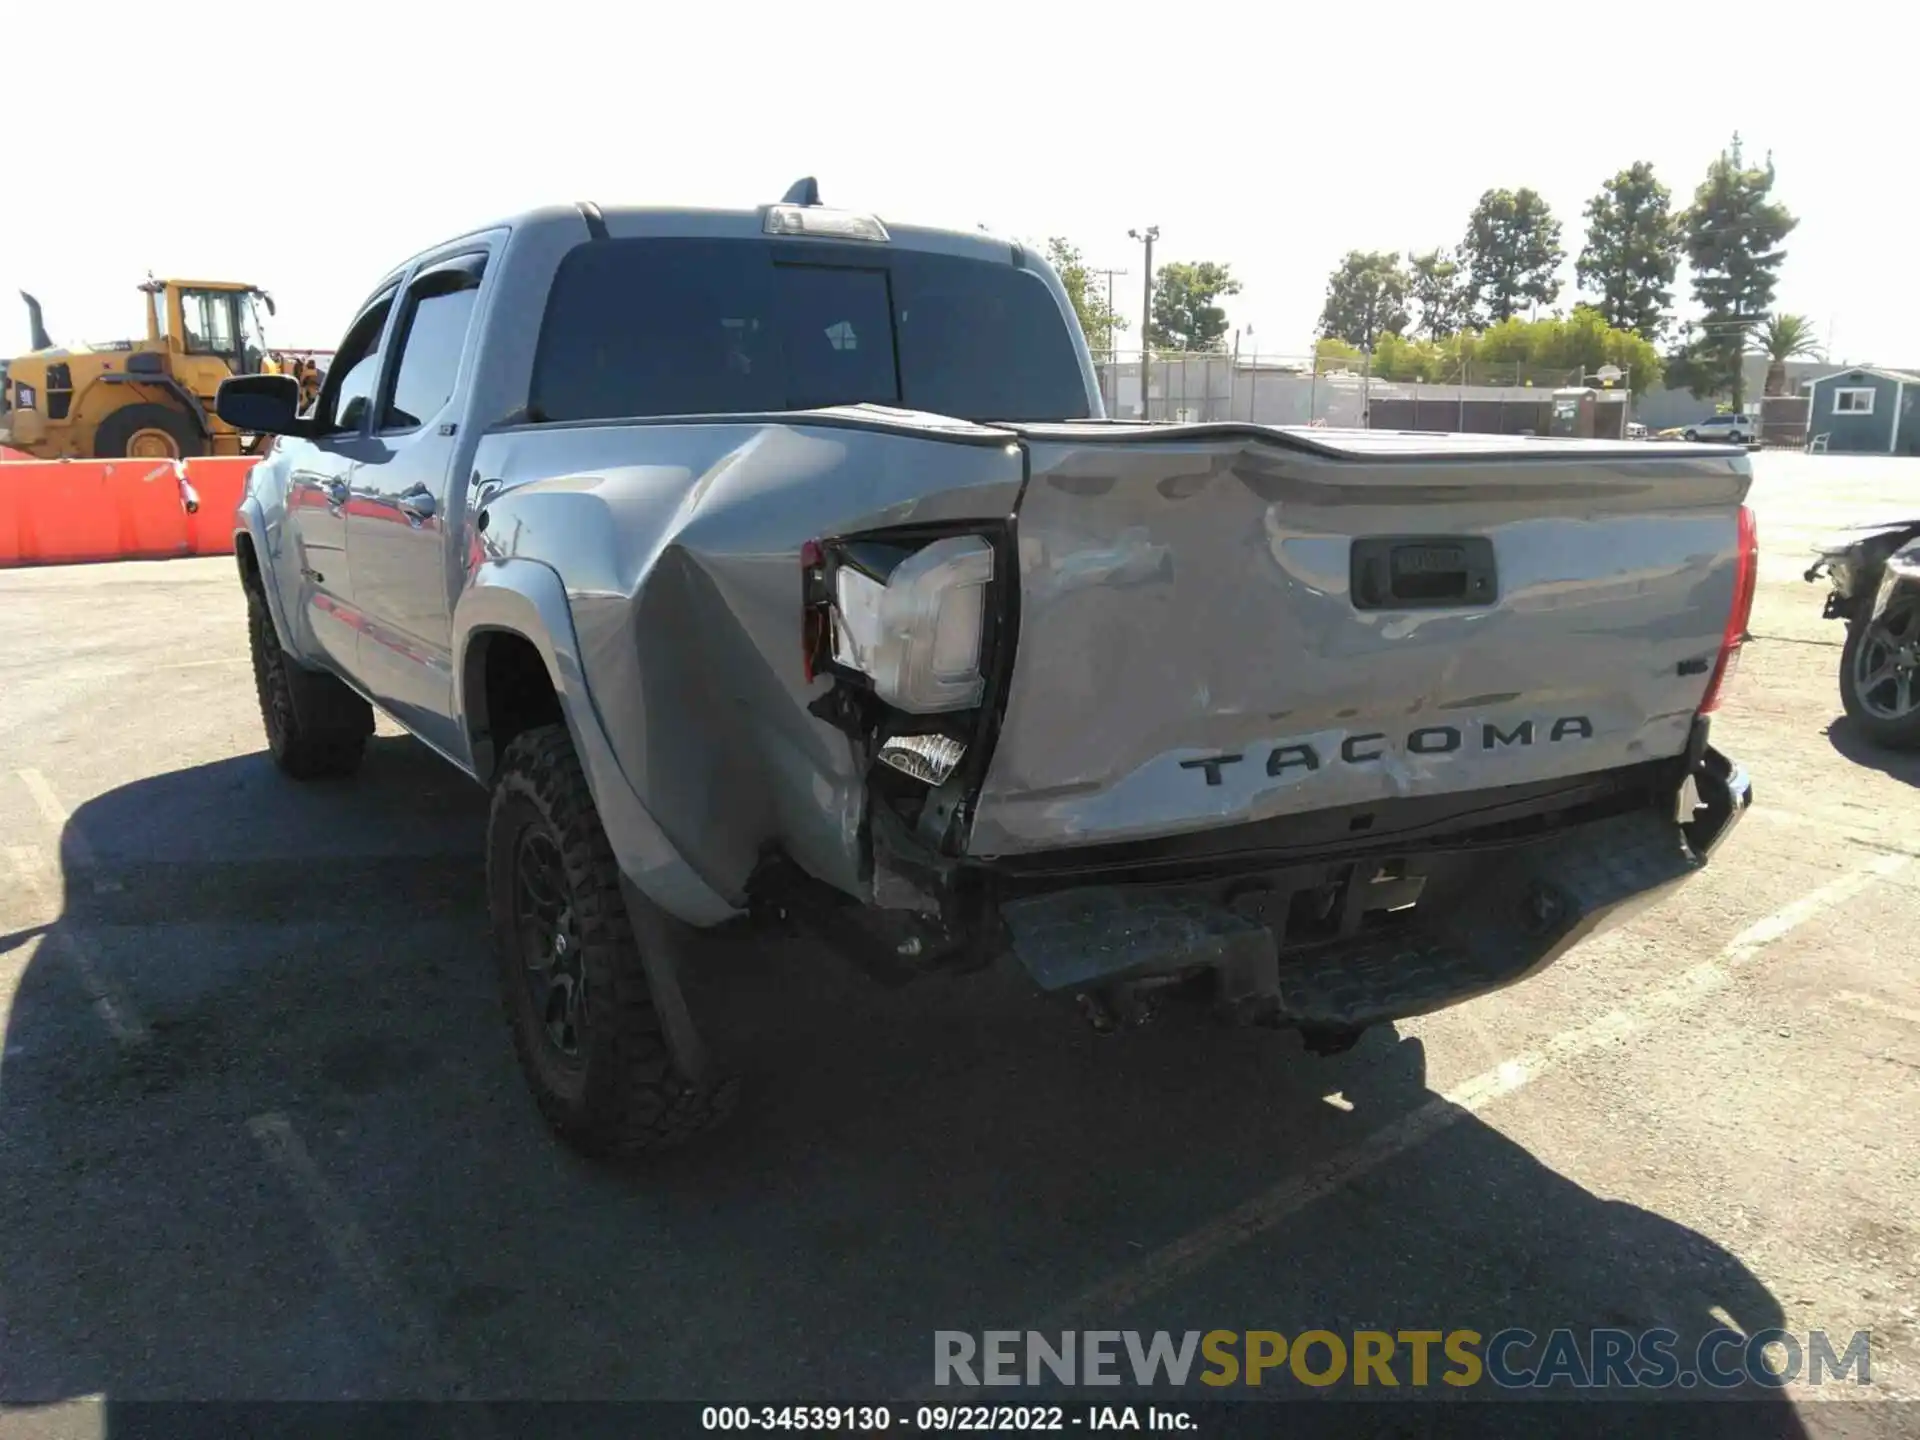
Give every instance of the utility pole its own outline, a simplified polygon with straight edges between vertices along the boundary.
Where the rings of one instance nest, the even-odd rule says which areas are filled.
[[[1148,344],[1148,335],[1151,322],[1151,313],[1153,274],[1152,258],[1154,244],[1160,233],[1157,225],[1147,227],[1143,230],[1129,229],[1128,236],[1144,243],[1144,268],[1142,323],[1141,339],[1143,355]]]
[[[1158,225],[1153,225],[1141,230],[1129,229],[1128,236],[1144,244],[1144,267],[1141,342],[1141,419],[1150,419],[1149,390],[1149,339],[1153,283],[1153,246],[1159,235]]]

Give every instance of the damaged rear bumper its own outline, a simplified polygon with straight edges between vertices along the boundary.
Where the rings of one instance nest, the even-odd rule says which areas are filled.
[[[1087,885],[1005,900],[1000,907],[1014,952],[1043,991],[1095,994],[1207,970],[1216,972],[1221,999],[1253,1009],[1262,1019],[1311,1031],[1352,1032],[1373,1024],[1435,1011],[1525,979],[1582,942],[1663,897],[1702,869],[1752,802],[1751,784],[1743,770],[1709,747],[1690,772],[1696,804],[1688,821],[1651,806],[1578,824],[1529,840],[1421,855],[1410,862],[1385,857],[1226,883],[1157,886]]]

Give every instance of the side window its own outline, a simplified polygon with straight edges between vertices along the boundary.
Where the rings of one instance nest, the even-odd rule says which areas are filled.
[[[318,431],[323,434],[360,429],[371,403],[380,368],[379,341],[396,294],[390,289],[375,300],[353,323],[330,364],[327,381],[316,405],[315,417]]]
[[[392,384],[376,426],[382,432],[411,430],[429,422],[443,409],[453,392],[478,291],[485,256],[466,256],[433,268],[418,277],[408,291],[407,308],[398,331],[399,356]]]

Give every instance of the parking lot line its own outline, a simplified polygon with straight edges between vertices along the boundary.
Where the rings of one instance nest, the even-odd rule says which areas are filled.
[[[1587,1024],[1558,1033],[1536,1048],[1502,1061],[1325,1160],[1289,1178],[1089,1288],[1029,1328],[1050,1331],[1112,1321],[1146,1297],[1164,1289],[1288,1219],[1304,1207],[1409,1150],[1463,1118],[1475,1114],[1577,1056],[1602,1047],[1694,1005],[1730,982],[1735,972],[1800,925],[1908,866],[1914,857],[1889,853],[1801,897],[1742,930],[1717,954]]]
[[[97,858],[81,827],[75,823],[43,774],[37,768],[21,768],[15,772],[31,795],[77,871],[85,872],[96,894],[119,890],[118,883],[104,879],[100,874]]]
[[[129,999],[108,978],[96,962],[87,943],[66,924],[55,919],[41,938],[41,945],[53,944],[75,969],[95,1011],[118,1043],[129,1050],[147,1045],[152,1034]],[[48,867],[46,856],[35,846],[15,846],[7,849],[8,862],[21,888],[26,891],[43,912],[54,907],[42,874]]]
[[[269,1161],[282,1176],[318,1231],[330,1258],[374,1314],[389,1338],[407,1353],[410,1374],[422,1375],[436,1393],[427,1398],[451,1400],[472,1398],[472,1386],[460,1369],[447,1357],[436,1336],[388,1274],[358,1218],[323,1175],[286,1114],[270,1111],[247,1120],[247,1129]],[[474,1433],[492,1433],[479,1407],[462,1407],[462,1421]]]

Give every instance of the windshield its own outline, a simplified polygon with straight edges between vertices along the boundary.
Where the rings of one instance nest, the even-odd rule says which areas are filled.
[[[865,403],[903,407],[973,420],[1081,419],[1092,413],[1072,328],[1041,275],[1009,263],[908,250],[747,240],[635,239],[584,244],[566,257],[553,283],[536,353],[529,408],[546,419],[566,420],[689,414],[739,414]]]

